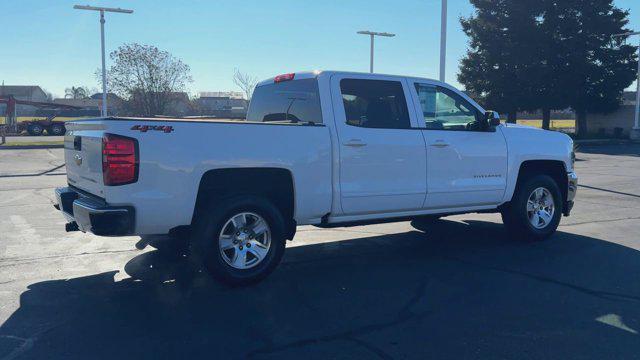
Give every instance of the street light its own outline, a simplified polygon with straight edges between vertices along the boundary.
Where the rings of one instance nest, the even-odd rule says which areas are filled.
[[[636,95],[635,110],[634,125],[630,135],[631,139],[636,139],[640,138],[640,42],[639,40],[638,53],[638,63],[636,85]],[[626,37],[634,35],[640,35],[640,31],[636,32],[631,32],[620,34],[613,35],[613,37]]]
[[[97,7],[86,5],[74,5],[73,9],[83,10],[100,11],[101,37],[101,45],[102,67],[102,101],[101,116],[106,118],[107,114],[107,84],[106,75],[105,52],[104,27],[105,20],[104,15],[105,12],[110,12],[131,14],[134,10],[130,10],[118,8]]]
[[[439,80],[444,83],[445,80],[445,70],[446,48],[446,40],[447,18],[447,0],[442,0],[441,9],[441,19],[440,54],[440,69]]]
[[[361,31],[356,32],[359,34],[368,35],[370,36],[370,73],[373,73],[374,55],[374,36],[393,37],[395,36],[395,34],[383,32]]]

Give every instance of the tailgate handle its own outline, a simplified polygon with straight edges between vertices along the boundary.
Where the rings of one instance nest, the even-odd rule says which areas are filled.
[[[81,151],[81,146],[82,138],[79,136],[75,136],[74,139],[74,150]]]

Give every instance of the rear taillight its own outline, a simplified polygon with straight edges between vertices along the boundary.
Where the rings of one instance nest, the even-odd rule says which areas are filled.
[[[136,182],[138,178],[139,155],[138,150],[138,143],[136,139],[112,134],[105,134],[102,139],[102,159],[103,179],[104,185],[110,186],[127,184]]]

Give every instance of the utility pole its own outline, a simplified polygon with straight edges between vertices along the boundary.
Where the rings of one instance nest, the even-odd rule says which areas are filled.
[[[106,118],[107,114],[107,85],[106,70],[105,47],[104,25],[105,21],[104,13],[107,12],[123,13],[130,14],[134,12],[131,10],[117,8],[97,7],[86,5],[74,5],[73,9],[83,10],[100,11],[101,42],[101,52],[102,74],[102,99],[101,116]]]
[[[634,116],[634,125],[630,133],[630,138],[635,140],[640,139],[640,42],[639,40],[638,49],[638,63],[636,85],[636,96]],[[636,35],[640,35],[640,31],[636,32],[632,32],[620,34],[613,35],[613,37],[625,37]]]
[[[374,63],[374,36],[393,37],[395,36],[395,34],[383,32],[362,31],[358,31],[357,34],[369,35],[370,37],[370,73],[373,73]]]
[[[441,7],[441,19],[440,54],[440,59],[439,80],[444,83],[445,80],[445,72],[446,50],[446,41],[447,19],[447,0],[442,0]]]

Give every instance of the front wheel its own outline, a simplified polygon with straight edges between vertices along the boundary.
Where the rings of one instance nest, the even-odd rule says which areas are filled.
[[[546,175],[536,175],[526,180],[521,184],[518,185],[511,202],[502,212],[502,218],[505,225],[511,234],[529,239],[540,240],[547,238],[555,232],[559,224],[562,211],[562,202],[560,189],[554,180],[550,177]]]
[[[43,134],[44,130],[43,126],[42,126],[38,124],[32,124],[27,127],[27,132],[32,136],[40,136]]]
[[[219,201],[213,201],[200,212],[194,228],[193,243],[196,256],[200,258],[208,271],[212,276],[230,285],[243,285],[259,281],[271,273],[280,262],[285,248],[285,223],[279,210],[270,202],[264,198],[246,195],[234,197]]]

